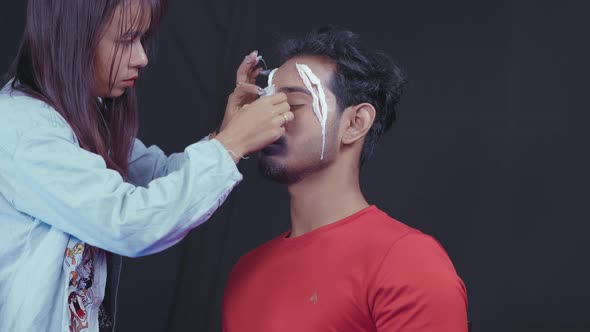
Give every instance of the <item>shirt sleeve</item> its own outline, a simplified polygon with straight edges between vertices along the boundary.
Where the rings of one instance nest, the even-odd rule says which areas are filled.
[[[430,331],[444,331],[467,332],[467,300],[465,286],[456,273],[452,264],[445,251],[432,237],[419,233],[407,235],[396,242],[390,249],[383,261],[377,273],[374,283],[370,289],[370,304],[377,331],[421,332]]]
[[[146,187],[151,180],[159,178],[180,169],[186,160],[185,153],[175,153],[168,156],[157,146],[153,145],[147,148],[139,139],[135,139],[131,155],[129,159],[129,166],[128,177],[130,182],[136,185]]]
[[[177,243],[191,230],[208,219],[223,202],[233,188],[242,178],[233,160],[223,146],[216,140],[204,141],[188,146],[176,162],[176,157],[163,163],[162,156],[155,157],[156,161],[150,168],[154,176],[166,173],[167,175],[147,182],[145,187],[136,186],[124,181],[118,172],[108,169],[100,156],[81,149],[72,140],[71,133],[58,126],[45,125],[37,127],[22,135],[14,153],[3,151],[0,143],[0,182],[1,194],[18,210],[94,246],[119,254],[133,257],[146,255],[163,250]]]

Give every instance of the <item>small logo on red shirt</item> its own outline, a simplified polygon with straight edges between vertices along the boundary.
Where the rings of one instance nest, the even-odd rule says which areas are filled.
[[[317,290],[316,290],[311,297],[310,300],[313,304],[317,304],[318,302],[318,297]]]

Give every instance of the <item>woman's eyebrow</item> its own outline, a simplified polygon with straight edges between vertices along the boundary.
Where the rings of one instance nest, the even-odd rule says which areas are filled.
[[[124,38],[135,38],[140,35],[141,35],[141,32],[137,30],[129,30],[124,33],[123,33],[121,37]]]
[[[143,35],[147,32],[148,28],[148,27],[142,28],[144,27],[132,27],[130,28],[122,34],[122,37],[125,38],[136,38]]]

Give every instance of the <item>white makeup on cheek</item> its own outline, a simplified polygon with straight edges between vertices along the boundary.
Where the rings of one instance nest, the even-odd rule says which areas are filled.
[[[323,160],[325,147],[326,135],[326,126],[328,114],[328,108],[325,93],[321,81],[311,70],[307,65],[296,63],[296,67],[306,87],[311,93],[313,100],[313,110],[320,123],[322,131],[322,148],[320,160]]]

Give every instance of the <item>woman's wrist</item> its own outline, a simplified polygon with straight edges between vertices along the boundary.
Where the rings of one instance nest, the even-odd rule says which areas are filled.
[[[236,164],[242,159],[247,159],[249,158],[244,156],[244,151],[240,144],[235,143],[235,140],[233,140],[222,133],[215,134],[213,138],[223,145],[230,155]]]

